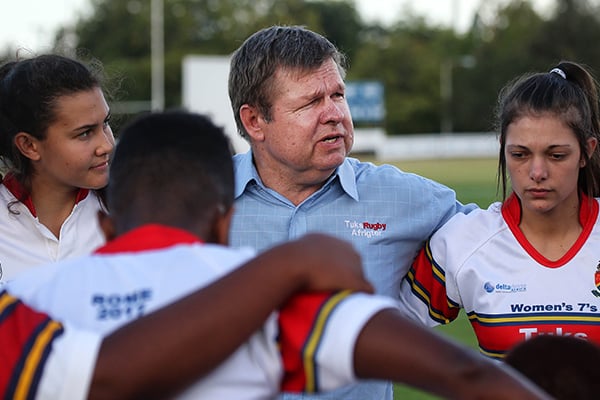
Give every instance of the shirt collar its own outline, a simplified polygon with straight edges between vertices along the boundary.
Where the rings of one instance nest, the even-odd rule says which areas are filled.
[[[594,199],[589,197],[584,192],[579,192],[579,221],[581,226],[585,228],[594,224],[598,214],[598,204]],[[521,221],[522,208],[519,199],[513,191],[505,201],[502,206],[502,214],[511,227],[518,227]]]
[[[346,158],[342,164],[337,168],[336,173],[339,178],[341,186],[346,193],[356,201],[359,201],[358,189],[357,188],[355,171],[351,164],[350,159]]]
[[[96,254],[110,254],[128,252],[137,252],[167,248],[180,244],[204,243],[202,240],[188,231],[181,229],[158,224],[146,224],[125,233],[119,236],[106,244],[95,251]]]
[[[509,196],[503,204],[501,209],[504,220],[516,239],[529,255],[539,263],[547,267],[552,268],[561,267],[574,258],[587,241],[595,225],[598,214],[599,207],[598,203],[594,198],[590,198],[580,191],[579,218],[582,227],[582,231],[578,238],[568,251],[559,260],[549,260],[540,253],[535,248],[527,239],[519,227],[522,211],[520,201],[517,196],[513,193]]]
[[[37,217],[34,205],[30,194],[27,190],[16,178],[14,174],[9,173],[3,178],[2,183],[15,198],[25,205],[33,216]],[[75,205],[81,201],[86,198],[89,192],[89,189],[82,189],[80,188],[76,196]]]
[[[251,181],[255,181],[259,185],[263,186],[257,171],[252,160],[252,151],[241,154],[237,154],[234,156],[235,176],[235,190],[234,195],[236,199],[242,195],[246,187]]]
[[[235,155],[235,199],[239,198],[243,193],[250,182],[254,181],[259,185],[264,187],[257,170],[253,162],[251,150],[245,153]],[[348,158],[341,164],[327,181],[326,185],[338,177],[342,188],[349,196],[358,202],[359,198],[356,182],[356,177],[355,172]]]

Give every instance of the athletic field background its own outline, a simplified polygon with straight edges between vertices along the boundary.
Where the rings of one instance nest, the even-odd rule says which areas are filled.
[[[453,159],[386,162],[394,165],[407,172],[413,172],[447,185],[456,191],[458,199],[464,203],[476,203],[483,208],[487,208],[490,203],[499,200],[501,195],[497,195],[497,158],[491,159]],[[435,328],[434,329],[476,350],[476,340],[464,313],[461,311],[459,318],[448,325]],[[394,400],[430,400],[439,398],[414,389],[398,384],[394,386]],[[377,165],[381,162],[372,161]]]

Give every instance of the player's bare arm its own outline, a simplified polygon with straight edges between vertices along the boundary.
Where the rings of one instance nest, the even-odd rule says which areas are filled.
[[[376,314],[366,325],[359,336],[356,344],[354,356],[355,371],[358,377],[366,379],[370,378],[385,379],[410,385],[449,399],[489,399],[493,400],[512,399],[552,399],[517,372],[498,363],[494,362],[467,348],[453,342],[431,330],[427,330],[404,318],[395,309],[387,309]]]
[[[260,327],[270,313],[298,291],[347,289],[372,292],[372,287],[363,277],[359,256],[349,243],[321,234],[312,234],[268,250],[227,276],[183,299],[120,329],[105,339],[102,345],[90,391],[90,399],[161,398],[171,395],[209,372],[228,356]]]

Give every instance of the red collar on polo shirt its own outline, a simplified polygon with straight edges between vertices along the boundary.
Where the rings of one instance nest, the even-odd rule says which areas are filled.
[[[96,250],[95,254],[109,254],[129,252],[137,252],[167,248],[179,244],[185,244],[204,243],[202,240],[188,231],[181,229],[158,224],[147,224],[131,230],[123,234]]]
[[[2,179],[2,184],[19,200],[26,206],[34,217],[37,217],[36,211],[29,192],[26,189],[16,178],[13,173],[9,173]],[[75,204],[86,198],[89,192],[89,189],[82,189],[80,188],[76,197]]]

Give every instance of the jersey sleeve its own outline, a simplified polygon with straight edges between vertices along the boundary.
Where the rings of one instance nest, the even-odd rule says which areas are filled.
[[[35,311],[7,292],[0,292],[0,299],[0,372],[0,392],[4,398],[34,399],[41,398],[86,399],[90,380],[82,380],[82,375],[92,375],[100,340],[96,335],[66,330],[62,324],[50,318],[45,314]],[[81,363],[73,363],[73,357],[76,353]]]
[[[75,329],[67,324],[63,334],[54,343],[40,382],[37,399],[57,398],[63,400],[79,400],[87,398],[102,340],[100,336],[94,333]]]
[[[446,324],[456,319],[459,313],[461,306],[458,302],[450,299],[447,289],[446,272],[434,258],[432,251],[432,242],[428,240],[413,262],[406,277],[402,280],[400,291],[401,312],[408,317],[429,326],[435,326],[441,324]]]
[[[284,367],[284,375],[282,383],[282,391],[311,393],[332,390],[355,382],[353,359],[355,342],[366,323],[378,312],[384,309],[397,307],[395,302],[389,298],[342,291],[334,293],[309,293],[295,296],[279,313],[279,344]]]

